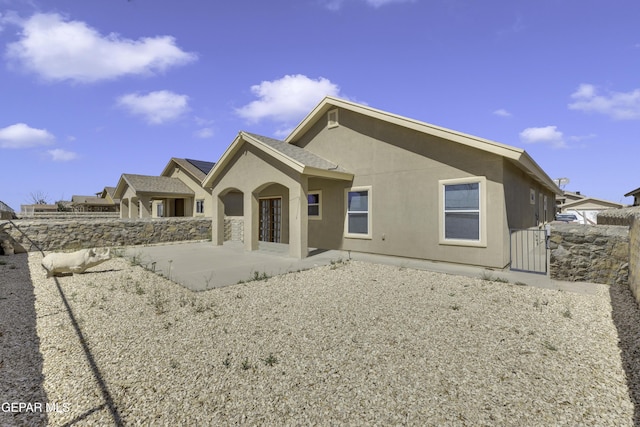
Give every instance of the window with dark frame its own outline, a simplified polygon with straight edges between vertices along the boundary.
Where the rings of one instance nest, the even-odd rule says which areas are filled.
[[[307,196],[308,208],[308,217],[313,218],[318,218],[321,214],[320,210],[321,204],[321,196],[319,192],[309,192]]]

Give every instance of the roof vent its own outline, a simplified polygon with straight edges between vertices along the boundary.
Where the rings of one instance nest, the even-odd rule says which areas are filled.
[[[329,111],[327,115],[328,123],[328,128],[333,128],[338,126],[339,125],[338,118],[338,109],[334,109]]]

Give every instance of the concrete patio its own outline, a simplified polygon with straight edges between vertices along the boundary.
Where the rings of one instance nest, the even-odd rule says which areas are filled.
[[[202,241],[146,246],[135,246],[127,247],[124,253],[125,257],[178,283],[193,291],[199,291],[237,284],[242,281],[254,280],[266,276],[270,277],[342,261],[351,260],[391,265],[401,268],[410,268],[478,278],[502,279],[516,284],[581,293],[594,294],[596,286],[592,283],[559,281],[551,279],[548,275],[527,273],[507,270],[488,270],[482,267],[372,254],[335,250],[324,250],[309,248],[309,257],[302,259],[290,258],[288,245],[283,244],[260,242],[258,251],[245,251],[242,242],[228,241],[221,246],[214,245],[209,241]]]

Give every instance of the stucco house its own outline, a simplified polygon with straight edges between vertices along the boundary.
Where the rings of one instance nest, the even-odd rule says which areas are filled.
[[[71,202],[72,210],[75,212],[111,212],[115,213],[118,209],[113,201],[99,196],[95,196],[73,195]]]
[[[624,195],[624,197],[633,197],[634,199],[633,206],[639,206],[640,204],[640,188],[638,188],[636,189],[631,191]]]
[[[212,189],[213,209],[213,243],[221,246],[224,241],[224,218],[229,209],[241,214],[244,222],[243,238],[245,250],[257,250],[259,241],[288,243],[290,257],[305,258],[310,248],[337,249],[502,268],[509,264],[510,230],[534,227],[554,219],[555,197],[562,192],[549,177],[524,150],[429,124],[333,97],[325,97],[284,141],[241,131],[203,181],[203,186]]]
[[[591,197],[582,197],[582,198],[567,202],[562,205],[561,210],[562,213],[575,214],[580,224],[596,225],[598,213],[608,209],[618,209],[623,207],[625,205],[618,203]]]
[[[209,191],[202,187],[201,183],[213,166],[212,162],[191,159],[171,158],[163,170],[160,176],[154,176],[131,174],[122,174],[113,194],[113,198],[120,199],[120,218],[157,217],[211,216],[212,210]]]

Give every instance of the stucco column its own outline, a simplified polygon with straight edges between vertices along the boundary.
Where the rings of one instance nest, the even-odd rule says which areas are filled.
[[[147,218],[151,217],[151,200],[149,197],[145,196],[140,196],[139,201],[139,206],[140,218]]]
[[[139,217],[138,198],[134,197],[133,197],[129,199],[129,218],[137,218]]]
[[[125,219],[129,218],[129,208],[128,199],[127,199],[122,198],[120,202],[120,219]]]
[[[308,184],[308,178],[301,175],[299,185],[289,186],[289,256],[301,259],[308,256],[308,202],[307,198]]]
[[[244,246],[245,250],[249,251],[258,250],[259,216],[259,203],[258,196],[249,191],[245,191],[243,194],[244,218]]]
[[[223,245],[224,241],[224,203],[222,199],[218,193],[214,193],[212,207],[213,211],[212,216],[212,240],[213,244],[219,246]]]

